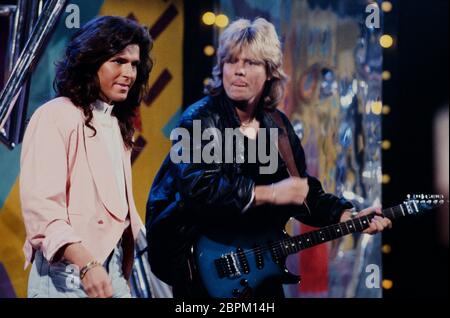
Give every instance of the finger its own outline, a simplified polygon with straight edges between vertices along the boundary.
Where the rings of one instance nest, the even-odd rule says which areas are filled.
[[[88,289],[86,290],[86,294],[87,294],[89,298],[97,298],[98,296],[97,292],[95,290],[91,288],[92,289]]]
[[[380,215],[375,215],[373,219],[374,220],[379,222],[383,220],[383,217],[379,216]]]
[[[104,287],[104,291],[105,297],[110,298],[112,297],[113,293],[113,289],[111,283],[108,281],[109,282],[105,282]]]
[[[365,209],[364,209],[359,212],[357,216],[359,217],[367,215],[373,212],[374,211],[372,207],[370,207]]]
[[[383,223],[385,227],[386,228],[390,229],[392,228],[392,224],[391,220],[387,218],[383,218]]]
[[[377,230],[375,231],[377,232],[381,232],[384,228],[384,227],[380,220],[375,220],[374,223],[375,225]]]
[[[103,284],[99,284],[101,285],[97,285],[96,284],[95,289],[97,295],[97,298],[104,298],[106,297],[104,291]]]
[[[379,218],[378,220],[382,226],[383,228],[383,230],[387,228],[390,229],[392,227],[392,223],[390,219],[382,217],[376,217]]]
[[[381,207],[370,207],[365,209],[364,209],[360,212],[361,216],[363,215],[367,215],[372,213],[376,213],[376,215],[382,215]]]
[[[84,288],[85,291],[88,296],[88,297],[93,298],[94,298],[96,297],[96,293],[94,289],[90,286],[85,285]]]
[[[372,220],[371,223],[370,223],[368,228],[363,232],[369,234],[374,234],[377,230],[377,228],[375,224],[374,224]]]

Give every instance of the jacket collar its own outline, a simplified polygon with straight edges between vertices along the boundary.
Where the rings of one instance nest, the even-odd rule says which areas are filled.
[[[99,195],[103,203],[109,212],[120,220],[124,221],[128,214],[128,203],[126,210],[123,210],[123,206],[120,201],[120,197],[114,176],[114,172],[111,160],[108,155],[108,150],[102,135],[98,129],[96,134],[93,136],[94,131],[85,125],[84,126],[84,138],[88,163]],[[129,193],[129,184],[131,181],[130,174],[126,167],[126,160],[130,160],[122,140],[121,142],[124,150],[122,153],[122,159],[125,172],[125,180],[127,191]],[[93,127],[99,127],[98,119],[94,116],[91,122]],[[111,179],[113,180],[111,185]]]
[[[111,116],[113,111],[114,105],[111,105],[101,100],[98,99],[92,104],[93,108],[93,113],[96,114],[108,115]]]
[[[223,92],[217,96],[212,98],[216,98],[219,105],[221,112],[223,112],[227,118],[227,123],[231,124],[231,128],[240,128],[240,120],[232,100]],[[283,133],[283,129],[277,125],[270,114],[276,110],[270,110],[264,109],[262,105],[258,105],[258,111],[256,115],[261,124],[261,127],[268,128],[268,129],[273,128],[277,128],[279,131],[279,133]]]

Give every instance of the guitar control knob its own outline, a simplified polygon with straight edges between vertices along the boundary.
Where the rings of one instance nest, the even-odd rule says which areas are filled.
[[[241,286],[247,287],[248,285],[248,280],[244,279],[243,278],[240,282]]]
[[[241,294],[241,292],[237,289],[233,289],[232,292],[233,297],[237,297],[236,298],[240,296]]]

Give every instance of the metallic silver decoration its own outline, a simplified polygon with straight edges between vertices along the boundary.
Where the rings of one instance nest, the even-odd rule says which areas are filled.
[[[17,6],[13,5],[2,5],[0,8],[0,17],[9,19],[9,29],[12,34],[10,35],[11,41],[6,42],[6,46],[5,55],[6,61],[2,61],[5,66],[4,74],[4,78],[0,79],[0,83],[6,82],[8,76],[12,69],[14,52],[14,45],[16,37],[16,29],[14,21],[14,17],[16,17]]]
[[[38,55],[43,47],[55,25],[65,6],[67,0],[49,0],[46,4],[22,52],[17,60],[8,80],[0,95],[0,130],[4,125],[7,118],[13,108],[27,77],[30,73]],[[21,13],[19,8],[16,20],[18,24],[20,22]]]
[[[292,121],[292,123],[294,130],[296,134],[300,140],[303,140],[304,134],[304,125],[301,120],[295,119],[297,120]]]
[[[17,0],[17,8],[15,14],[11,37],[11,45],[10,49],[11,54],[8,63],[8,73],[12,72],[14,65],[17,60],[19,56],[21,47],[22,47],[25,40],[23,39],[25,26],[26,26],[26,0]]]

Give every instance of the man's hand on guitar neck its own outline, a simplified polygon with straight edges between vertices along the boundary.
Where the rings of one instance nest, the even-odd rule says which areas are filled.
[[[370,213],[375,212],[377,215],[371,220],[369,228],[365,229],[362,233],[371,234],[375,234],[381,232],[386,228],[390,229],[392,226],[391,220],[387,218],[382,216],[381,207],[370,207],[360,211],[355,217],[359,217],[370,214]],[[341,214],[340,222],[344,222],[352,218],[352,214],[351,210],[346,210]]]

